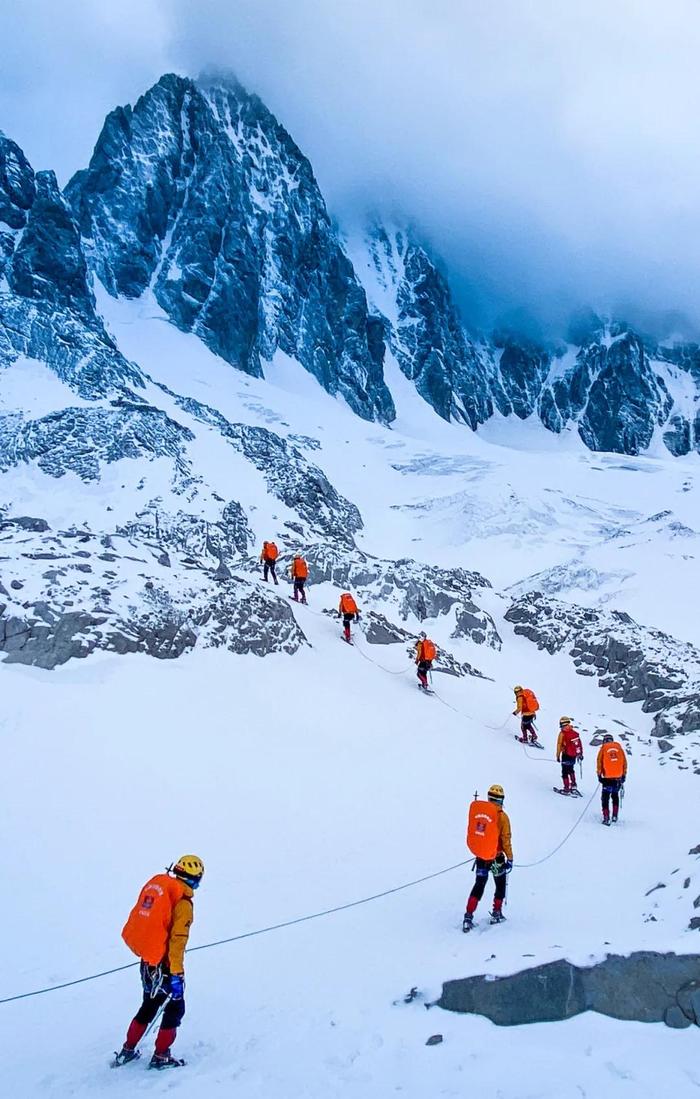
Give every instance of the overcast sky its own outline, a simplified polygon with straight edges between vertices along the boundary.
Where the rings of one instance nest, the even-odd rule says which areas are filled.
[[[332,213],[347,221],[369,207],[392,207],[416,220],[445,259],[463,307],[481,323],[520,306],[547,322],[558,322],[575,303],[660,316],[677,309],[700,327],[700,2],[694,0],[338,0],[13,0],[0,0],[0,127],[23,147],[36,168],[55,167],[61,183],[86,163],[106,112],[117,104],[132,101],[167,69],[195,75],[208,68],[230,69],[273,110],[311,160]]]

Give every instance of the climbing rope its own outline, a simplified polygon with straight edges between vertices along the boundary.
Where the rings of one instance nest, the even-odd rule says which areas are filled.
[[[372,895],[353,901],[272,925],[186,949],[187,954],[254,937],[344,911],[388,896],[418,885],[448,873],[471,862],[470,858],[443,869]],[[0,999],[0,1004],[7,1003],[44,994],[95,980],[136,967],[140,964],[138,961],[91,975],[58,984]]]
[[[540,865],[547,861],[560,850],[572,835],[583,819],[587,811],[597,794],[597,790],[594,790],[579,816],[572,826],[563,838],[551,852],[536,861],[529,863],[513,863],[519,869],[532,868]]]

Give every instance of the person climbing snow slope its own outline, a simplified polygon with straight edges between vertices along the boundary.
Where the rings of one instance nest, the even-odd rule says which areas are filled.
[[[184,955],[193,918],[193,894],[200,884],[204,873],[204,863],[195,855],[184,855],[165,873],[157,874],[144,885],[122,931],[122,937],[129,948],[141,959],[140,972],[143,990],[142,1004],[129,1026],[122,1049],[115,1057],[114,1066],[123,1065],[140,1056],[136,1047],[162,1007],[163,1012],[149,1068],[161,1069],[182,1066],[185,1062],[171,1056],[171,1048],[185,1013],[184,987]]]
[[[271,573],[274,583],[278,584],[276,572],[276,562],[279,555],[278,547],[274,541],[264,541],[260,556],[260,560],[263,565],[263,578],[266,583],[268,580],[268,574]]]
[[[421,632],[414,648],[415,660],[419,685],[424,690],[428,691],[428,674],[437,655],[437,648],[434,642],[427,637],[425,632]]]
[[[513,712],[514,717],[520,714],[521,720],[521,735],[520,739],[522,743],[528,743],[528,737],[530,743],[534,744],[538,743],[537,734],[534,724],[535,715],[539,709],[539,703],[533,691],[518,685],[514,689],[516,708]]]
[[[557,742],[556,754],[557,762],[561,762],[563,789],[559,792],[580,796],[577,786],[575,774],[575,766],[577,761],[583,761],[583,750],[579,733],[574,729],[571,717],[561,716],[559,723],[560,729]]]
[[[470,804],[466,841],[468,849],[475,857],[474,865],[476,872],[475,882],[467,901],[462,928],[465,933],[474,927],[474,913],[484,892],[489,873],[494,873],[495,891],[491,916],[491,923],[501,923],[505,918],[501,912],[506,893],[507,874],[512,869],[513,857],[510,820],[503,808],[504,792],[502,785],[494,784],[489,788],[486,801],[476,799]]]
[[[615,740],[611,734],[606,733],[598,753],[596,767],[599,781],[602,786],[601,802],[602,806],[602,823],[610,826],[610,801],[612,801],[612,823],[617,822],[619,814],[620,791],[626,780],[627,770],[627,759],[626,754],[621,744]]]
[[[306,581],[308,577],[308,564],[300,553],[295,553],[289,567],[290,574],[293,581],[293,597],[296,602],[300,601],[305,605],[307,602],[305,588]]]
[[[359,611],[356,603],[352,595],[348,592],[343,592],[340,598],[338,609],[338,618],[342,617],[344,631],[343,635],[346,642],[351,643],[351,633],[350,626],[351,622],[359,620]]]

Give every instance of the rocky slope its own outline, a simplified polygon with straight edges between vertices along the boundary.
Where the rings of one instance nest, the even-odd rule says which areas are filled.
[[[516,600],[506,614],[506,620],[514,624],[516,634],[524,636],[551,654],[564,651],[571,657],[580,675],[597,677],[599,685],[626,702],[641,702],[643,711],[655,714],[652,734],[658,741],[659,749],[700,772],[700,653],[694,646],[679,641],[660,631],[641,626],[623,612],[586,609],[536,593],[529,593]]]

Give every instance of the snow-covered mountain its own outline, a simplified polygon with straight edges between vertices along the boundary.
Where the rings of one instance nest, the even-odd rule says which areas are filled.
[[[177,1047],[190,1062],[181,1077],[143,1081],[138,1063],[105,1078],[105,1062],[139,998],[135,971],[0,1005],[3,1076],[14,1095],[96,1097],[108,1088],[181,1088],[187,1096],[354,1096],[484,1094],[549,1097],[691,1094],[696,1085],[695,1035],[597,1015],[510,1031],[436,1008],[443,983],[485,972],[489,979],[560,958],[589,966],[611,951],[692,952],[700,887],[692,807],[700,768],[700,639],[692,597],[700,584],[696,348],[657,348],[622,326],[582,317],[561,347],[540,347],[508,333],[482,337],[465,331],[445,276],[415,232],[379,225],[348,239],[332,226],[308,162],[263,105],[235,84],[210,86],[168,75],[134,106],[109,116],[90,165],[62,195],[51,172],[35,173],[16,144],[0,137],[0,612],[6,776],[0,821],[13,846],[5,879],[7,956],[0,999],[127,964],[118,932],[140,882],[182,850],[195,849],[208,864],[191,944],[196,947],[371,896],[461,862],[467,802],[495,780],[506,786],[516,854],[506,926],[460,934],[468,865],[335,915],[188,956],[188,1014]],[[603,729],[620,735],[630,755],[630,776],[619,830],[600,828],[594,757]],[[583,803],[556,797],[555,737],[561,713],[571,713],[584,736]],[[515,745],[511,686],[519,681],[538,691],[542,754]],[[439,644],[433,698],[420,698],[406,651],[422,628]],[[352,648],[341,643],[334,613],[342,589],[351,588],[363,612]],[[309,607],[291,603],[285,569],[297,549],[310,561]],[[279,542],[281,585],[262,584],[257,558],[263,538]]]

